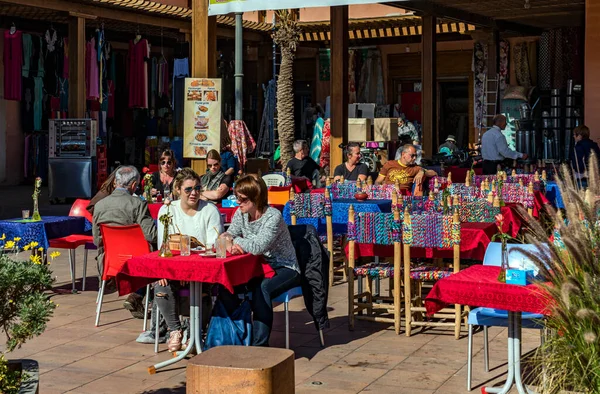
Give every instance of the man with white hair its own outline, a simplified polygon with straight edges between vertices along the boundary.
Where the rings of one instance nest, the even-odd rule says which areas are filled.
[[[293,149],[295,153],[294,157],[288,161],[286,168],[289,168],[292,176],[297,177],[304,177],[310,180],[317,188],[320,181],[319,173],[320,167],[309,155],[309,149],[307,141],[303,140],[296,140],[293,145]]]
[[[103,273],[104,251],[100,230],[100,224],[122,226],[136,224],[140,225],[148,242],[156,242],[157,230],[156,225],[149,212],[147,203],[139,198],[132,196],[140,181],[140,174],[134,166],[122,166],[116,171],[115,180],[115,188],[112,194],[99,201],[95,206],[93,216],[93,226],[92,230],[95,244],[98,248],[97,266],[101,277]],[[124,305],[137,318],[141,309],[141,317],[143,317],[143,306],[141,302],[142,296],[131,293]]]

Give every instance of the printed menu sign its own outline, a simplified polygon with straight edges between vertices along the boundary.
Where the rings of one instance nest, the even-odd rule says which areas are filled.
[[[185,85],[184,128],[184,145],[183,154],[185,158],[191,158],[195,159],[206,158],[207,152],[213,149],[220,151],[221,107],[221,79],[195,78],[185,78]]]

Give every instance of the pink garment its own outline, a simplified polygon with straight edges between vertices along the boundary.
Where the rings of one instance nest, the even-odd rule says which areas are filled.
[[[320,161],[320,168],[329,168],[330,162],[330,148],[331,130],[330,121],[331,120],[327,119],[324,124],[323,131],[321,152]]]
[[[90,100],[99,99],[99,73],[97,57],[97,51],[95,45],[95,39],[93,38],[88,42],[86,44],[86,56],[85,60],[86,74],[86,89],[87,99]]]
[[[128,77],[129,105],[130,108],[148,108],[148,71],[147,60],[149,57],[149,49],[147,40],[142,39],[135,43],[131,40],[129,41],[128,64]]]
[[[9,100],[21,100],[22,89],[21,86],[21,73],[23,62],[22,31],[16,31],[12,35],[8,29],[4,33],[4,99]]]
[[[63,67],[62,74],[63,74],[62,78],[64,79],[68,79],[69,77],[69,55],[68,38],[63,38],[64,56]]]
[[[244,121],[238,120],[233,120],[229,123],[228,130],[229,136],[231,140],[231,151],[238,159],[241,169],[243,169],[247,160],[247,154],[252,153],[257,146]]]

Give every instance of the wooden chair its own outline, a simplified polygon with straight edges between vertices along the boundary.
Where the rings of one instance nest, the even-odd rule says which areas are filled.
[[[437,213],[412,214],[406,209],[404,215],[402,234],[404,253],[405,329],[406,335],[410,337],[412,327],[443,326],[454,326],[456,340],[460,335],[462,308],[458,304],[452,309],[447,307],[435,314],[432,318],[447,319],[452,319],[452,322],[440,321],[429,321],[413,319],[413,314],[422,317],[426,311],[422,303],[420,295],[420,283],[424,280],[435,280],[460,271],[460,226],[459,215],[456,209],[452,215],[444,215]],[[428,271],[411,269],[411,247],[443,249],[453,248],[453,259],[452,270],[445,270],[433,267]]]
[[[354,319],[388,323],[393,323],[397,334],[399,334],[401,329],[402,297],[401,241],[400,237],[401,225],[399,211],[395,207],[393,213],[386,213],[364,212],[355,213],[351,205],[349,210],[348,233],[349,242],[348,259],[348,307],[349,329],[354,329]],[[393,245],[393,266],[386,264],[371,263],[359,267],[355,266],[355,247],[360,243],[384,245]],[[390,294],[386,296],[376,295],[373,291],[373,278],[390,278]],[[354,294],[354,276],[361,282],[366,278],[366,291],[361,291],[362,286],[359,286],[359,294]],[[366,311],[365,315],[356,315]]]
[[[298,218],[309,218],[320,219],[325,218],[326,224],[327,249],[329,253],[329,287],[332,287],[334,272],[340,271],[345,272],[345,267],[334,267],[333,252],[333,235],[332,212],[332,204],[330,196],[329,180],[328,178],[326,187],[323,194],[309,193],[295,193],[293,187],[289,192],[289,200],[291,211],[291,224],[296,226]],[[347,278],[344,274],[344,280]]]

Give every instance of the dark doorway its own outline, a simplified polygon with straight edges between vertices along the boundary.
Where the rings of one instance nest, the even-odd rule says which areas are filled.
[[[449,135],[454,135],[459,148],[463,148],[468,146],[469,131],[469,102],[468,81],[439,81],[439,114],[438,131],[436,147],[443,143]]]

